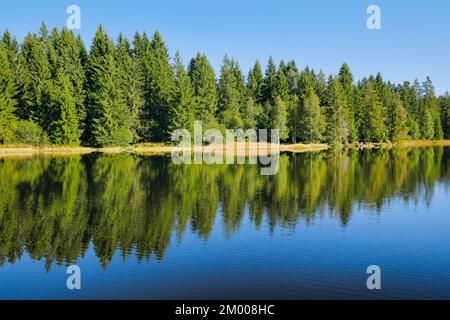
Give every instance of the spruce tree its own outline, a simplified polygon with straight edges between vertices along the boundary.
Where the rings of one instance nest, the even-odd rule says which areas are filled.
[[[289,136],[289,132],[287,124],[288,119],[287,118],[287,106],[285,102],[278,95],[275,99],[273,107],[273,121],[271,121],[272,125],[268,129],[279,129],[279,137],[281,141],[286,141]]]
[[[287,79],[285,73],[285,67],[281,67],[283,66],[281,64],[277,72],[275,88],[274,93],[274,95],[279,97],[285,102],[287,102],[289,98],[289,91]]]
[[[355,123],[355,114],[357,111],[355,95],[355,89],[353,83],[353,76],[348,65],[345,62],[341,67],[339,73],[338,78],[342,86],[348,117],[348,123],[350,132],[349,133],[349,138],[351,142],[355,142],[358,136],[357,129],[359,129]],[[359,126],[361,125],[359,122]]]
[[[96,144],[98,141],[95,135],[94,131],[97,131],[97,125],[95,119],[100,119],[102,115],[102,109],[99,100],[99,93],[103,88],[102,82],[106,75],[109,71],[107,67],[107,61],[114,57],[114,46],[102,26],[99,26],[94,37],[89,56],[89,60],[86,72],[87,81],[86,85],[87,91],[87,108],[86,113],[87,115],[85,124],[86,128],[82,140],[90,144]]]
[[[216,115],[218,104],[218,96],[216,78],[214,70],[205,55],[198,53],[197,56],[190,61],[188,69],[188,73],[190,77],[195,96],[195,105],[197,109],[195,112],[195,119],[204,122],[204,128],[213,127],[217,126]]]
[[[306,89],[305,97],[304,95],[303,100],[303,107],[301,110],[301,118],[300,122],[301,134],[300,138],[302,142],[309,143],[319,142],[323,140],[323,135],[325,127],[325,119],[320,104],[320,100],[318,96],[314,91],[312,87]]]
[[[145,102],[144,114],[145,124],[149,130],[144,138],[159,141],[163,141],[169,139],[169,118],[175,95],[175,80],[170,61],[168,50],[159,32],[155,32],[151,42],[151,49],[147,50],[146,63],[146,75],[147,79],[144,90]]]
[[[34,121],[47,131],[52,119],[51,118],[52,111],[51,108],[51,93],[53,84],[51,71],[47,53],[48,39],[44,26],[41,31],[42,35],[39,37],[35,35],[28,34],[24,40],[18,63],[21,70],[18,79],[18,86],[19,90],[18,95],[19,102],[18,109],[18,113],[22,119]]]
[[[330,76],[328,82],[328,96],[325,108],[326,122],[327,120],[325,139],[328,143],[335,147],[341,147],[348,144],[353,141],[352,135],[353,125],[351,115],[344,92],[342,85],[338,78]]]
[[[17,102],[15,99],[16,90],[14,80],[14,76],[11,63],[12,62],[8,54],[8,50],[4,50],[4,45],[0,44],[0,119],[0,144],[5,143],[13,142],[14,139],[13,134],[13,126],[17,119],[14,113]]]
[[[253,67],[249,72],[247,81],[247,85],[248,91],[254,103],[259,104],[263,102],[263,76],[261,67],[260,63],[257,59]]]
[[[243,125],[245,129],[257,129],[258,127],[258,119],[262,108],[261,105],[255,103],[251,95],[247,95],[247,99],[243,109],[242,116]]]
[[[49,128],[49,136],[52,143],[62,145],[79,145],[80,141],[81,133],[79,121],[79,116],[73,93],[74,91],[72,82],[63,69],[62,68],[57,71],[57,77],[55,85],[57,89],[53,94],[52,101],[53,99],[53,120]]]
[[[390,141],[394,141],[392,142],[403,140],[408,138],[408,134],[409,130],[408,125],[408,112],[404,107],[399,94],[394,92],[392,95],[391,103],[389,107],[389,135]]]
[[[273,105],[275,98],[276,94],[277,82],[277,73],[276,66],[271,56],[270,58],[266,69],[265,76],[263,82],[263,101]]]
[[[423,108],[422,112],[424,117],[423,122],[424,126],[429,126],[431,122],[428,117],[431,116],[433,125],[433,130],[427,127],[423,128],[424,137],[428,139],[432,139],[439,140],[443,138],[443,133],[441,121],[441,115],[437,99],[435,95],[434,88],[431,80],[428,76],[423,84],[422,93],[423,91]],[[431,131],[433,131],[433,136],[430,135]]]
[[[122,89],[125,94],[125,98],[129,114],[130,112],[130,120],[132,124],[133,142],[136,142],[140,140],[139,133],[143,131],[140,122],[145,103],[144,94],[144,74],[143,67],[140,60],[136,57],[136,51],[132,49],[129,41],[120,34],[119,37],[116,50],[116,59],[119,70],[121,91]]]
[[[179,52],[176,52],[174,67],[176,90],[175,98],[171,114],[169,124],[169,130],[172,132],[177,129],[186,129],[193,133],[195,117],[195,112],[197,109],[195,102],[194,90],[192,87],[191,81],[185,68]]]
[[[383,112],[383,108],[377,91],[376,86],[373,82],[369,82],[366,89],[365,96],[365,100],[366,122],[364,126],[365,135],[365,141],[370,142],[383,142],[387,141],[387,131],[385,123],[385,118]]]
[[[101,146],[124,146],[133,141],[133,121],[132,116],[127,105],[126,96],[122,85],[120,69],[115,58],[115,49],[113,43],[100,25],[96,33],[91,50],[88,73],[88,87],[89,91],[88,96],[88,113],[90,121],[89,132],[89,136],[91,144]]]
[[[439,99],[439,103],[441,111],[441,115],[442,125],[443,130],[445,139],[449,139],[450,137],[450,96],[448,90],[443,97],[442,95]]]
[[[225,56],[220,74],[219,83],[219,102],[218,109],[220,116],[221,123],[227,128],[231,128],[235,129],[243,127],[243,121],[240,113],[241,109],[241,104],[244,100],[244,93],[240,87],[241,83],[240,75],[235,72],[235,62],[227,56]]]
[[[84,65],[85,61],[84,52],[84,47],[70,30],[63,28],[60,34],[55,28],[50,37],[52,44],[49,55],[50,67],[52,71],[53,85],[54,88],[52,98],[54,98],[53,105],[50,134],[50,140],[65,144],[75,144],[79,143],[79,133],[83,131],[83,125],[86,115],[86,94],[85,89],[86,81]],[[66,128],[55,129],[55,123],[63,123],[61,108],[70,108],[70,118],[74,123],[69,125],[73,127],[76,123],[77,128],[72,128],[69,130]],[[61,137],[61,132],[69,132],[69,137],[65,136]],[[58,136],[52,137],[53,133],[57,133]],[[74,105],[72,114],[72,104]]]

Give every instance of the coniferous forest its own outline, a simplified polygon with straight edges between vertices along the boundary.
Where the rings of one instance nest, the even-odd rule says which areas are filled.
[[[307,67],[300,71],[294,61],[276,63],[270,58],[265,69],[258,60],[245,76],[237,61],[225,55],[218,76],[205,55],[199,53],[185,65],[178,53],[171,57],[163,39],[157,31],[151,38],[145,33],[136,33],[132,41],[121,35],[114,41],[100,25],[89,49],[81,38],[67,29],[49,29],[43,24],[38,34],[28,34],[21,44],[7,31],[2,34],[0,44],[0,144],[50,144],[74,146],[125,146],[133,143],[170,141],[172,130],[182,128],[192,130],[194,121],[203,121],[203,128],[278,128],[282,142],[305,143],[322,142],[337,146],[361,142],[384,142],[411,139],[439,140],[450,137],[450,94],[437,97],[430,77],[421,83],[417,80],[396,84],[384,81],[381,74],[371,75],[358,81],[354,79],[348,65],[344,63],[337,74],[328,76]]]

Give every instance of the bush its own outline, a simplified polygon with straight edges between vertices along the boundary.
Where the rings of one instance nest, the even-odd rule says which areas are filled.
[[[46,135],[40,126],[32,121],[25,120],[21,120],[16,123],[14,130],[14,135],[15,143],[20,144],[27,144],[35,146],[39,146],[47,143],[47,139]]]

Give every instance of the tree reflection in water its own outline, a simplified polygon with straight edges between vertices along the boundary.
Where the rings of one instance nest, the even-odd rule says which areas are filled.
[[[399,197],[408,202],[431,201],[435,185],[439,182],[449,184],[449,148],[428,148],[308,153],[291,155],[283,154],[280,160],[280,172],[274,176],[261,176],[257,166],[247,165],[191,165],[177,166],[170,161],[170,157],[148,157],[125,154],[115,155],[96,155],[61,157],[40,157],[20,159],[5,158],[0,160],[0,264],[14,263],[26,252],[35,260],[45,259],[48,271],[53,263],[69,265],[85,254],[91,243],[104,269],[118,249],[125,260],[134,252],[141,261],[154,255],[161,260],[170,241],[182,241],[185,230],[190,226],[198,236],[207,240],[218,217],[230,237],[238,228],[247,214],[257,229],[267,220],[272,231],[275,226],[294,229],[300,220],[310,223],[328,212],[344,226],[351,223],[352,209],[363,205],[369,213],[381,214],[384,204],[394,197]]]

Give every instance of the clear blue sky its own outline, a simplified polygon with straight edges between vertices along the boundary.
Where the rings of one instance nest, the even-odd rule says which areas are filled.
[[[124,1],[88,0],[44,0],[40,1],[4,0],[0,8],[0,30],[9,29],[20,40],[29,31],[37,31],[41,22],[45,21],[49,27],[66,25],[66,7],[71,4],[80,5],[82,12],[82,28],[79,32],[89,45],[96,28],[101,23],[115,39],[120,31],[131,37],[135,31],[146,31],[151,34],[157,29],[161,32],[172,54],[179,49],[186,63],[198,51],[206,53],[214,67],[218,70],[224,55],[228,54],[238,60],[245,73],[257,57],[264,65],[271,54],[276,61],[295,59],[299,67],[310,66],[317,70],[321,68],[327,73],[335,73],[343,62],[348,62],[356,79],[380,71],[386,79],[396,82],[418,78],[422,82],[427,75],[431,76],[439,95],[450,89],[450,0],[347,0],[343,1],[319,0],[310,1],[294,0],[228,0],[224,1],[202,0],[132,0]],[[380,5],[382,14],[382,29],[371,31],[366,28],[367,8],[371,4]]]

